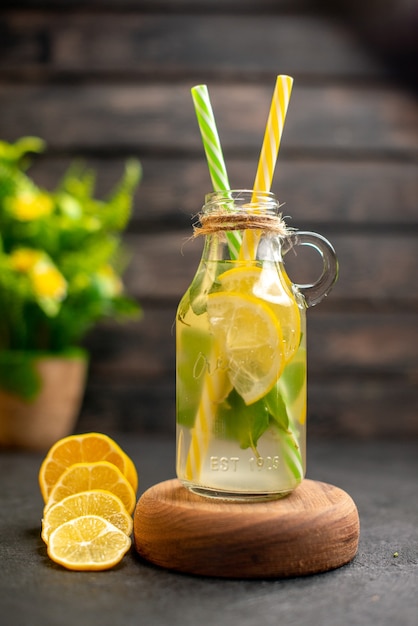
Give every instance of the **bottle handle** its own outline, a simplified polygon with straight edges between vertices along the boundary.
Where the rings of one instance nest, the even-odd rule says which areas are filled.
[[[288,236],[288,245],[283,247],[283,254],[285,254],[291,249],[298,245],[311,247],[319,253],[322,259],[322,272],[318,280],[311,284],[295,284],[296,288],[304,295],[306,306],[310,307],[319,303],[331,290],[338,277],[338,262],[334,248],[328,240],[323,236],[313,232],[303,231],[295,231]]]

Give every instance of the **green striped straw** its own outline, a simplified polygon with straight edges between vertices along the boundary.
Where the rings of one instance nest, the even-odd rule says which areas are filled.
[[[206,85],[197,85],[191,89],[196,115],[201,135],[214,191],[226,191],[230,190],[229,182],[221,146],[207,87]],[[241,245],[241,237],[239,232],[233,231],[227,233],[228,248],[232,259],[237,259]]]

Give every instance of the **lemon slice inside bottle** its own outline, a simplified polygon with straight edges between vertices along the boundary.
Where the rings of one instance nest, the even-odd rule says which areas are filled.
[[[226,369],[231,383],[248,406],[266,395],[275,385],[283,370],[285,362],[281,327],[272,309],[260,299],[250,295],[234,292],[217,292],[208,295],[207,311],[210,328],[222,354],[225,355],[225,361],[219,362],[217,367]]]
[[[280,280],[276,265],[272,264],[265,264],[261,266],[240,266],[223,272],[218,278],[223,290],[229,292],[237,292],[254,296],[266,302],[273,312],[281,327],[281,332],[283,340],[283,349],[285,361],[288,362],[295,354],[300,344],[301,324],[299,307],[284,278]]]

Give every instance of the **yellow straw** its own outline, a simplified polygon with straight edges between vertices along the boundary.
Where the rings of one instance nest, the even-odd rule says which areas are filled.
[[[254,191],[269,191],[271,187],[285,121],[293,84],[293,80],[290,76],[282,75],[277,76],[277,77],[264,137],[254,184]]]
[[[293,84],[293,78],[286,75],[279,75],[277,77],[270,108],[256,174],[255,181],[253,187],[254,192],[266,191],[270,191],[277,159],[287,111]],[[259,231],[247,230],[244,235],[239,257],[240,259],[255,260],[257,246],[260,235]],[[254,194],[254,201],[256,201],[256,194]]]
[[[277,77],[272,99],[253,188],[254,192],[252,200],[257,203],[257,192],[270,191],[279,150],[286,116],[293,84],[293,78],[284,74]],[[296,437],[289,426],[287,433],[281,437],[281,443],[283,456],[286,466],[294,477],[299,481],[303,478],[303,465],[300,451]],[[244,233],[239,258],[247,260],[254,260],[261,232],[257,230],[246,230]]]

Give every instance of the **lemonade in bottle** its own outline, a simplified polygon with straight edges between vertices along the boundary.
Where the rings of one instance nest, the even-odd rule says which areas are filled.
[[[198,494],[226,499],[274,499],[290,493],[304,478],[306,452],[306,309],[326,295],[336,280],[338,266],[332,246],[322,237],[313,233],[289,232],[278,213],[279,205],[273,193],[241,190],[207,194],[197,234],[205,236],[203,255],[194,279],[179,304],[176,321],[177,364],[177,475],[184,485]],[[323,261],[323,273],[314,285],[294,286],[285,272],[282,255],[294,245],[309,245],[318,251]]]

